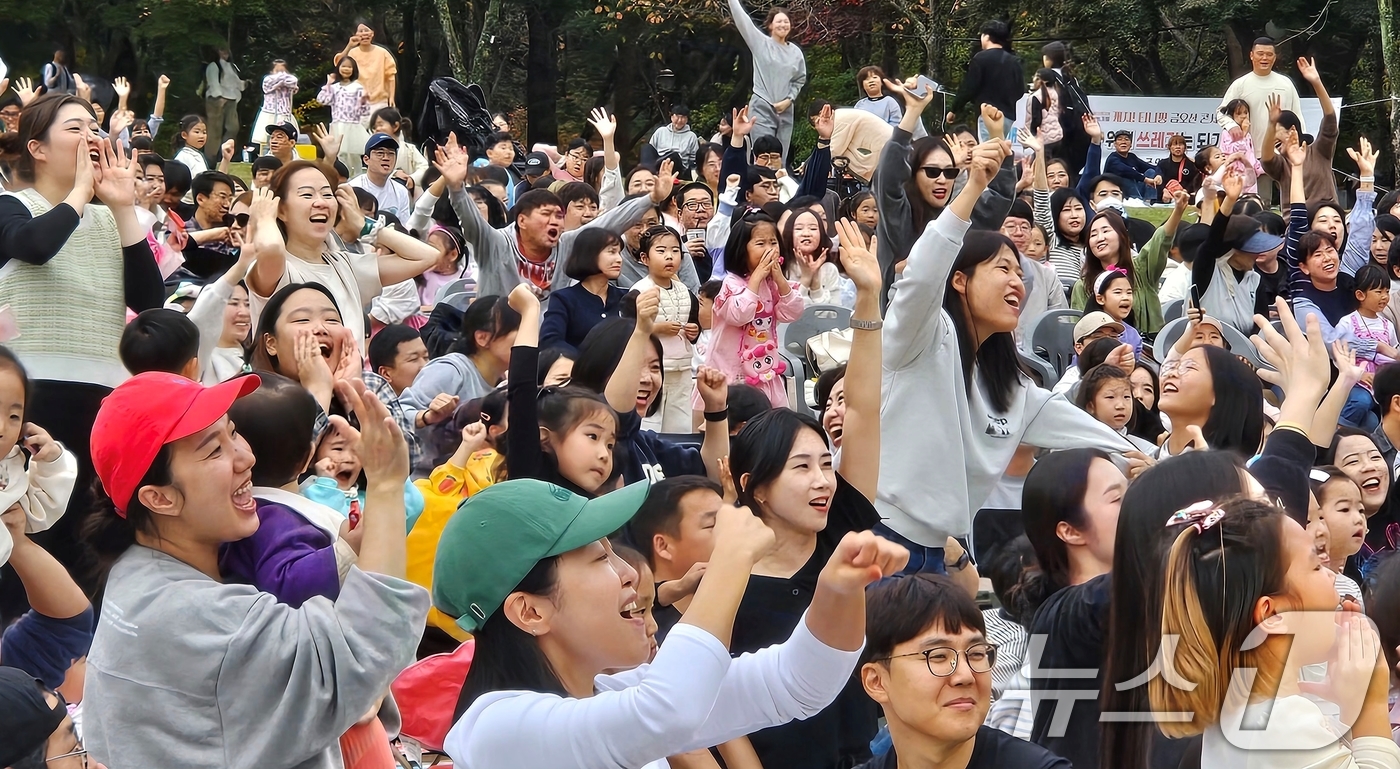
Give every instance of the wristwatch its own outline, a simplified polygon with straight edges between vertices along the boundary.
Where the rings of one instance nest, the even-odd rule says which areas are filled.
[[[945,560],[945,568],[949,571],[960,571],[967,567],[971,562],[971,557],[967,550],[964,550],[962,554],[956,562],[952,564],[947,564]]]

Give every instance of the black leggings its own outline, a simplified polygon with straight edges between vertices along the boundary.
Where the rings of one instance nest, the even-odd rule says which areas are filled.
[[[97,584],[91,562],[86,556],[79,534],[83,522],[96,504],[92,493],[95,476],[90,454],[91,431],[103,398],[111,392],[111,388],[93,384],[48,380],[34,381],[32,397],[26,408],[26,420],[43,428],[75,455],[78,465],[77,479],[65,513],[49,531],[33,534],[32,539],[53,554],[68,570],[78,584],[91,596]],[[0,618],[7,623],[28,609],[24,588],[9,565],[0,574]]]

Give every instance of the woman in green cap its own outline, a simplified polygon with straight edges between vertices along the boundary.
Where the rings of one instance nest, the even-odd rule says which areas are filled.
[[[735,615],[753,567],[775,543],[772,531],[746,508],[722,507],[716,516],[714,555],[688,609],[650,664],[644,617],[637,607],[636,571],[615,555],[605,537],[625,525],[647,496],[648,484],[638,483],[590,501],[542,481],[515,480],[493,486],[466,500],[444,531],[435,566],[434,603],[476,637],[475,656],[444,748],[457,764],[478,769],[664,768],[664,758],[815,714],[831,703],[849,679],[863,642],[865,585],[902,569],[909,555],[903,548],[867,532],[847,533],[821,572],[811,606],[787,642],[732,659],[728,649]],[[626,673],[603,675],[606,669],[627,669]]]

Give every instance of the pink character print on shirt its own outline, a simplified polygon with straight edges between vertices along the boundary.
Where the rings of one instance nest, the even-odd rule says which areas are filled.
[[[743,354],[743,369],[746,383],[753,386],[760,386],[774,381],[780,378],[786,371],[787,366],[786,361],[776,355],[777,344],[769,341],[750,348]]]

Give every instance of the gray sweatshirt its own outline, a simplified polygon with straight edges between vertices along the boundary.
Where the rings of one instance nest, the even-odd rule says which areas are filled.
[[[429,605],[428,592],[410,582],[350,569],[336,602],[317,596],[295,610],[251,586],[219,583],[167,554],[134,545],[114,565],[86,669],[83,741],[93,759],[113,769],[176,767],[183,769],[338,769],[342,764],[337,740],[384,696],[395,676],[413,661]]]
[[[460,220],[465,242],[473,247],[478,266],[478,296],[505,296],[522,281],[519,268],[525,258],[519,247],[518,233],[515,222],[500,230],[495,229],[483,218],[474,201],[463,189],[450,192],[451,203]],[[563,265],[578,234],[589,227],[603,227],[619,235],[641,220],[646,211],[655,206],[649,196],[643,196],[622,202],[616,207],[601,214],[582,228],[563,233],[547,262],[553,271],[550,291],[570,286],[574,281],[565,275]],[[548,295],[541,298],[542,310],[547,309]]]
[[[771,104],[790,99],[794,102],[790,109],[796,109],[796,100],[807,80],[807,70],[804,56],[800,47],[790,40],[781,46],[754,23],[739,0],[727,0],[736,27],[751,53],[753,60],[753,95]]]
[[[657,128],[651,137],[650,143],[660,157],[672,151],[678,152],[687,167],[693,168],[699,145],[698,139],[688,124],[682,131],[677,131],[668,123]]]
[[[881,414],[881,470],[875,507],[890,529],[924,546],[942,547],[948,537],[968,534],[973,513],[981,507],[1004,472],[1020,443],[1050,449],[1091,447],[1117,452],[1134,450],[1133,444],[1065,399],[1035,386],[1021,374],[1007,412],[994,412],[976,366],[970,388],[965,381],[955,329],[942,304],[948,278],[970,224],[947,212],[929,224],[923,236],[914,244],[886,315],[883,342],[884,366]]]

